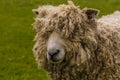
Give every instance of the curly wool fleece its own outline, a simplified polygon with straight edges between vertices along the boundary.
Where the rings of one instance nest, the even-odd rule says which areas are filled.
[[[39,67],[45,69],[48,73],[50,76],[52,80],[120,80],[120,12],[117,12],[113,14],[103,17],[100,19],[96,20],[95,17],[97,15],[98,11],[94,9],[79,9],[81,8],[75,6],[70,0],[68,5],[50,6],[42,6],[37,9],[32,10],[35,12],[36,16],[33,26],[36,31],[36,35],[35,39],[36,43],[33,49],[35,57],[38,63]],[[66,53],[64,60],[61,62],[56,64],[52,63],[49,62],[46,57],[47,49],[46,50],[47,45],[46,44],[50,35],[53,31],[57,32],[61,32],[62,40],[63,38],[65,45],[64,44],[65,51],[65,55]],[[114,23],[109,23],[112,22]]]

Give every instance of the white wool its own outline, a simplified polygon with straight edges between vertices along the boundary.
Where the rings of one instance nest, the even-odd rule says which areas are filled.
[[[106,16],[104,16],[99,19],[98,18],[98,22],[101,26],[102,25],[106,26],[107,24],[107,26],[116,27],[120,26],[120,11],[115,11],[114,13]]]

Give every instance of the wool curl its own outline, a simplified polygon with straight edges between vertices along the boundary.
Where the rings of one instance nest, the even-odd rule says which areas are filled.
[[[70,1],[68,5],[50,6],[42,6],[37,9],[37,15],[33,24],[33,26],[36,31],[35,42],[36,42],[33,49],[35,57],[39,67],[46,70],[52,79],[53,80],[119,80],[120,78],[120,23],[119,25],[120,19],[120,13],[119,11],[107,16],[105,16],[97,20],[96,19],[90,20],[85,12],[86,9],[81,9],[77,6],[76,6]],[[57,64],[51,63],[48,61],[46,56],[47,50],[47,42],[50,35],[50,34],[54,32],[60,33],[61,36],[64,42],[65,54],[66,52],[65,57],[63,61]],[[113,23],[109,23],[110,20],[113,20]],[[115,20],[114,16],[115,17],[117,18]],[[115,23],[117,24],[112,24]]]

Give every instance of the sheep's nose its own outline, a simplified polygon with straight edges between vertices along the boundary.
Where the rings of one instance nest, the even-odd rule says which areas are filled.
[[[51,56],[51,57],[59,54],[60,50],[58,49],[55,49],[48,51],[49,56]]]
[[[60,51],[59,49],[52,49],[54,50],[49,50],[48,53],[49,59],[55,62],[58,60],[57,57],[59,55]]]

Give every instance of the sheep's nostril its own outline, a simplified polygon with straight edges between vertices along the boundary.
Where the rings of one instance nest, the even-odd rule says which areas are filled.
[[[59,54],[60,50],[56,50],[56,53],[54,54]]]
[[[51,56],[55,56],[55,55],[59,54],[60,50],[56,49],[52,50],[51,50],[47,53]]]

